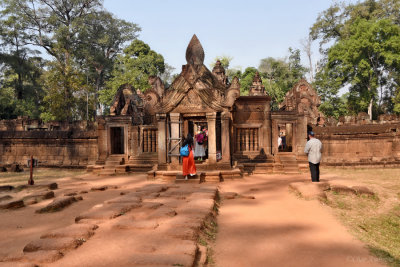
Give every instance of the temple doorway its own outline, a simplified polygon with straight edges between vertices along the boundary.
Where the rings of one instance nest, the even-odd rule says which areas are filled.
[[[280,123],[282,124],[278,124],[278,152],[293,152],[293,124],[291,123]]]
[[[194,155],[196,160],[204,160],[208,158],[208,126],[206,116],[184,116],[184,120],[183,135],[185,138],[189,133],[194,139]],[[199,137],[200,134],[203,137]]]
[[[123,154],[125,153],[124,148],[124,127],[110,127],[110,138],[111,150],[111,154]]]

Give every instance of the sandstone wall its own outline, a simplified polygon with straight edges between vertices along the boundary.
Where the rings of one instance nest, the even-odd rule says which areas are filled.
[[[1,121],[0,125],[3,126],[0,130],[0,164],[6,165],[16,163],[20,164],[25,166],[31,155],[39,161],[39,166],[64,167],[84,167],[89,164],[94,164],[98,157],[97,126],[93,123],[89,125],[85,122],[81,122],[68,125],[62,125],[58,127],[64,130],[49,130],[48,125],[42,124],[34,124],[33,130],[28,130],[32,123],[26,124],[26,120],[15,120],[11,121]]]
[[[324,127],[318,127],[314,128],[316,135],[323,143],[323,157],[322,164],[336,166],[372,166],[376,165],[391,166],[400,166],[400,123],[390,123],[386,124],[373,124],[344,126]]]

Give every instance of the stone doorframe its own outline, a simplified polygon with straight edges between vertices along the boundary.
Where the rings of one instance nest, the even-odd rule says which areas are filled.
[[[272,153],[275,155],[279,154],[278,149],[278,143],[277,145],[278,137],[278,125],[281,124],[292,124],[292,152],[284,152],[287,153],[291,153],[296,154],[296,149],[297,123],[297,117],[296,119],[290,120],[291,119],[286,120],[278,119],[274,119],[272,122]]]
[[[118,154],[121,155],[128,155],[128,125],[124,124],[116,123],[108,123],[106,127],[107,148],[107,156],[113,155],[111,152],[111,134],[110,132],[112,127],[118,127],[123,128],[124,142],[124,154]]]

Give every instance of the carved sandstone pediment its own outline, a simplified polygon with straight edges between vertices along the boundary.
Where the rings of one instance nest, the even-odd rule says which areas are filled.
[[[182,71],[179,76],[175,79],[170,88],[166,90],[161,100],[156,107],[157,113],[182,112],[189,112],[193,113],[204,112],[222,111],[232,107],[234,101],[240,94],[240,85],[236,79],[229,88],[203,64],[204,58],[204,51],[197,37],[194,35],[189,44],[186,53],[187,64],[182,67]]]

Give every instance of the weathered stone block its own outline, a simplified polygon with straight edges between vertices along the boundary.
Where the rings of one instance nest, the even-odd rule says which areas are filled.
[[[62,258],[64,255],[63,253],[57,250],[38,250],[40,251],[25,253],[24,259],[30,262],[43,263],[52,263]]]
[[[23,200],[16,200],[18,201],[13,201],[7,202],[3,204],[0,205],[0,209],[16,209],[24,207],[25,205]]]
[[[34,252],[42,250],[67,250],[74,249],[80,246],[83,242],[83,240],[67,237],[63,237],[65,238],[56,238],[40,239],[33,241],[29,243],[24,247],[23,252]]]
[[[46,199],[54,198],[54,196],[55,196],[53,191],[47,191],[43,192],[37,193],[31,195],[25,196],[23,199],[24,203],[27,204],[29,203],[30,204],[38,203],[39,202]]]
[[[40,239],[49,238],[53,238],[70,237],[78,239],[87,239],[94,235],[95,231],[98,227],[98,226],[94,224],[73,224],[71,225],[61,229],[57,229],[45,234],[41,235]]]
[[[119,221],[113,227],[117,229],[132,229],[147,230],[151,230],[156,229],[159,225],[157,221],[155,220],[136,220],[129,218],[127,218],[127,219]]]
[[[56,212],[61,210],[75,202],[79,201],[78,200],[76,197],[72,196],[70,197],[63,197],[56,199],[51,203],[47,205],[47,206],[36,211],[38,213],[52,212]]]

